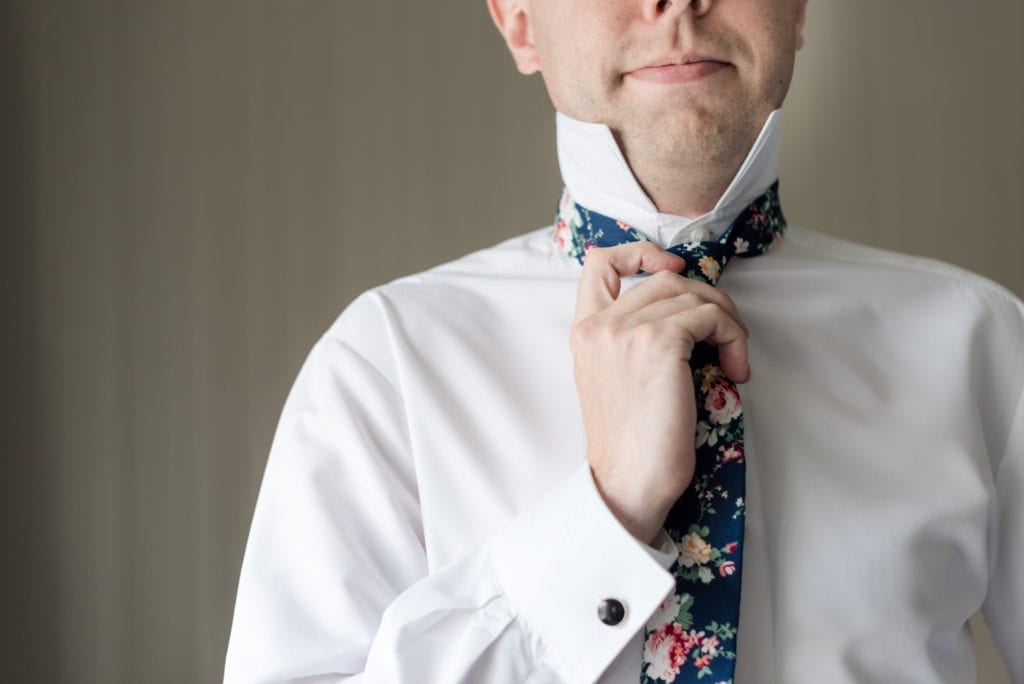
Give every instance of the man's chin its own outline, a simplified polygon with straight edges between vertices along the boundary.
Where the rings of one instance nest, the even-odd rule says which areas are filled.
[[[738,125],[737,117],[734,112],[718,107],[710,107],[703,103],[686,102],[675,105],[662,103],[644,112],[638,112],[639,116],[635,117],[635,129],[657,139],[669,140],[679,138],[694,140],[710,135],[715,136]]]
[[[649,118],[635,117],[632,125],[625,124],[621,131],[624,144],[635,151],[644,150],[646,155],[656,156],[664,164],[672,164],[682,159],[710,163],[718,159],[731,158],[739,147],[746,145],[751,138],[750,123],[735,116],[735,112],[724,112],[703,107],[679,107],[681,108],[651,112]]]

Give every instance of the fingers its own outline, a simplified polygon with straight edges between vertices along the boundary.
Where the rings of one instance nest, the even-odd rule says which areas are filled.
[[[749,375],[747,336],[746,332],[729,313],[714,303],[704,303],[694,307],[687,305],[681,306],[674,300],[665,300],[650,305],[637,314],[620,320],[619,330],[628,345],[639,346],[642,356],[668,358],[669,354],[688,362],[697,343],[706,343],[718,348],[720,365],[728,377],[736,382],[745,382]]]
[[[662,324],[668,328],[668,334],[672,336],[689,336],[693,343],[704,342],[717,347],[719,354],[719,364],[727,376],[735,382],[746,382],[750,375],[746,332],[733,317],[716,304],[708,303],[697,307],[678,312],[662,319]],[[685,361],[689,361],[689,353]]]
[[[587,253],[578,292],[574,330],[575,349],[592,347],[587,339],[604,327],[615,335],[627,335],[655,354],[671,350],[674,357],[688,363],[695,343],[705,342],[718,348],[720,365],[727,376],[735,382],[745,382],[750,375],[747,352],[748,329],[731,298],[723,292],[707,284],[678,275],[685,263],[682,259],[649,242],[637,242],[610,248],[593,249]],[[622,279],[641,270],[653,273],[651,277],[619,297]]]
[[[619,297],[622,277],[633,275],[642,270],[652,273],[668,270],[678,273],[686,265],[683,259],[662,249],[652,242],[635,242],[608,248],[593,248],[586,254],[576,302],[576,321],[585,318],[604,310]]]
[[[747,333],[730,314],[715,303],[706,302],[695,306],[678,301],[690,295],[657,302],[630,316],[612,320],[602,325],[597,316],[574,325],[573,344],[574,355],[581,353],[590,354],[601,348],[621,350],[620,362],[637,367],[653,361],[662,364],[680,362],[689,363],[696,343],[704,343],[717,347],[720,365],[727,376],[736,383],[746,382],[750,375],[748,355]]]
[[[728,312],[749,335],[749,330],[739,314],[736,305],[727,294],[708,284],[678,275],[685,261],[649,242],[638,242],[607,248],[593,249],[587,253],[577,297],[576,321],[607,309],[609,315],[624,316],[657,301],[690,293],[697,296],[690,301],[695,306],[703,302],[714,302]],[[641,270],[653,273],[651,277],[619,297],[622,279]]]
[[[624,293],[607,311],[608,315],[622,316],[631,314],[660,301],[673,300],[680,304],[688,304],[690,309],[705,303],[714,303],[727,312],[743,329],[749,337],[749,329],[741,317],[733,300],[724,292],[708,284],[667,271],[661,271]],[[669,310],[666,314],[673,312]]]

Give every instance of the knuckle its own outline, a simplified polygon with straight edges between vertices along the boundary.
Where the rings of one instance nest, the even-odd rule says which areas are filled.
[[[625,328],[625,322],[620,318],[616,317],[610,319],[603,324],[602,329],[605,336],[613,339],[619,337]]]
[[[694,291],[695,281],[684,277],[674,271],[668,270],[662,270],[653,274],[652,278],[655,282],[657,288],[666,292],[667,296],[678,297]]]
[[[674,284],[675,281],[679,280],[679,276],[676,274],[668,270],[662,270],[654,273],[651,277],[652,280],[660,285],[664,284],[665,285]]]
[[[692,293],[696,295],[700,295],[700,290],[696,287],[699,283],[692,279],[679,274],[675,280],[675,292],[676,296]]]
[[[599,247],[593,247],[586,250],[583,257],[583,266],[585,267],[589,265],[593,266],[608,262],[609,256],[607,253],[608,249]]]
[[[644,252],[647,245],[645,242],[628,242],[612,246],[606,249],[613,254],[621,254],[640,253]]]
[[[625,323],[617,317],[595,315],[575,322],[570,331],[570,344],[572,349],[577,351],[615,345],[625,329]]]
[[[738,309],[735,304],[733,300],[729,295],[724,292],[718,291],[716,290],[721,302],[722,307],[731,311],[738,313]]]
[[[646,354],[652,348],[656,347],[661,336],[661,327],[652,322],[646,322],[635,327],[631,333],[627,341],[627,345],[630,350],[635,350],[642,354]]]
[[[696,293],[692,292],[684,292],[676,298],[682,305],[688,309],[698,308],[708,302],[705,299]]]
[[[694,308],[702,313],[710,316],[717,317],[725,315],[722,307],[715,303],[704,300],[701,304],[698,305]]]
[[[659,337],[660,329],[661,327],[652,322],[646,322],[636,327],[633,337],[638,341],[645,344],[652,342]]]
[[[575,347],[584,344],[591,337],[594,324],[592,316],[575,322],[572,326],[570,332],[570,343]]]

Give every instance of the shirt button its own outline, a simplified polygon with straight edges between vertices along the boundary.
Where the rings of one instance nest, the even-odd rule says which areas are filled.
[[[691,235],[692,241],[698,242],[710,240],[711,236],[710,231],[706,228],[702,227],[698,227],[693,230]]]
[[[602,601],[598,608],[598,615],[600,619],[604,624],[613,626],[619,624],[625,618],[625,608],[622,602],[614,598],[610,598]]]

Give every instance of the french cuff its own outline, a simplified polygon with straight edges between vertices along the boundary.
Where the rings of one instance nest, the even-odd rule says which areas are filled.
[[[675,586],[664,562],[667,551],[646,546],[630,534],[613,515],[598,492],[586,462],[528,510],[516,518],[489,543],[501,590],[521,617],[547,643],[549,664],[568,682],[592,682],[598,679]],[[664,539],[659,535],[654,544],[663,543]]]
[[[644,547],[654,560],[660,564],[667,571],[677,559],[679,554],[677,547],[663,527],[650,545]]]

